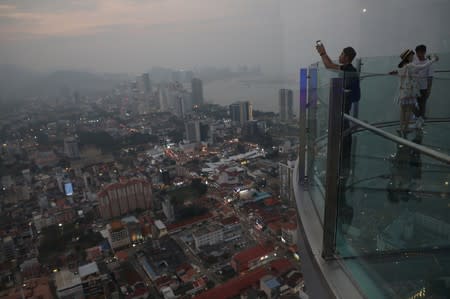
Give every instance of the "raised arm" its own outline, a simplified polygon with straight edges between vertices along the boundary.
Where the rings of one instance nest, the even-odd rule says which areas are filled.
[[[418,71],[424,69],[428,67],[435,62],[438,61],[438,57],[436,56],[429,60],[423,64],[419,64],[411,63],[407,65],[408,68],[413,71]]]
[[[323,44],[316,46],[316,50],[317,50],[321,57],[322,61],[327,69],[341,70],[340,69],[340,65],[333,62],[327,54]]]

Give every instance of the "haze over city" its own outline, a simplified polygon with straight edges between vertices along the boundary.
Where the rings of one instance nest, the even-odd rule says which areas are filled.
[[[308,65],[317,59],[313,46],[316,40],[321,39],[336,58],[344,46],[353,45],[360,56],[396,55],[403,47],[420,41],[429,45],[435,52],[449,50],[449,39],[435,39],[443,32],[431,32],[426,28],[432,28],[435,23],[444,19],[446,1],[433,0],[428,13],[424,16],[411,9],[409,18],[420,17],[421,24],[404,20],[392,19],[391,13],[399,4],[384,0],[388,8],[382,13],[368,1],[346,0],[337,3],[326,0],[313,1],[229,0],[183,0],[125,1],[118,0],[18,1],[7,0],[0,3],[0,38],[2,45],[0,56],[0,64],[15,64],[37,70],[51,70],[72,69],[102,72],[142,72],[155,65],[180,69],[207,66],[259,65],[267,72],[295,74],[299,65]],[[414,37],[398,34],[407,28],[415,32]],[[414,0],[407,3],[412,9],[421,2]],[[390,30],[395,24],[397,30]]]
[[[450,118],[450,30],[450,0],[17,0],[0,0],[0,298],[81,299],[234,299],[239,298],[278,299],[449,298],[450,256],[450,139],[448,133]]]

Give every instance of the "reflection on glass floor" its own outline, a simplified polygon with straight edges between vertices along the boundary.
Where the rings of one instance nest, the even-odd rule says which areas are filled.
[[[349,269],[356,275],[361,266],[383,285],[388,298],[413,298],[412,295],[422,290],[429,295],[433,291],[440,295],[442,279],[450,276],[450,174],[448,165],[430,158],[411,148],[391,142],[366,131],[354,133],[354,140],[352,172],[339,199],[336,251],[339,256],[344,258]],[[422,131],[413,132],[407,137],[412,141],[446,153],[450,152],[450,140],[447,136],[450,123],[431,123]],[[358,282],[362,288],[369,288],[362,279]],[[395,127],[383,129],[395,133]],[[450,288],[445,290],[450,294]],[[369,295],[371,290],[366,289]]]

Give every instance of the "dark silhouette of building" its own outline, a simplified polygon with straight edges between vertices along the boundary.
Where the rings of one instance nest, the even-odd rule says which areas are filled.
[[[279,105],[280,121],[285,122],[289,121],[293,119],[293,91],[289,89],[280,89],[279,92]]]
[[[197,105],[202,105],[204,102],[203,93],[203,89],[202,82],[201,80],[197,78],[193,78],[191,81],[192,93],[192,103],[194,106]]]
[[[243,125],[248,121],[254,120],[253,119],[252,104],[248,101],[244,101],[246,102],[238,102],[234,103],[229,106],[230,112],[230,116],[233,123],[233,124],[242,126]]]

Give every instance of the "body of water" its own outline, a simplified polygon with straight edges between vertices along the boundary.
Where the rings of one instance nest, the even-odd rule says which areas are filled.
[[[232,78],[228,79],[218,80],[204,84],[204,93],[205,101],[208,102],[227,106],[237,101],[250,101],[253,105],[253,109],[264,111],[279,112],[278,101],[278,97],[279,89],[284,88],[288,88],[294,90],[294,114],[298,115],[298,85],[296,82],[297,78],[289,78],[285,80],[276,78],[272,78],[264,76],[246,76],[244,77]]]

